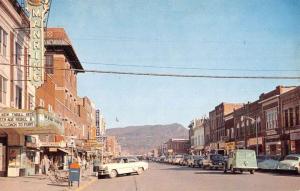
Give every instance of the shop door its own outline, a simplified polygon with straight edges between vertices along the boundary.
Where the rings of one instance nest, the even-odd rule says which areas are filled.
[[[270,145],[270,155],[276,155],[276,145],[274,144],[275,145]]]
[[[6,162],[6,144],[7,140],[6,137],[0,137],[0,177],[6,176],[7,172],[6,174],[6,168],[7,170],[6,165],[7,167]]]

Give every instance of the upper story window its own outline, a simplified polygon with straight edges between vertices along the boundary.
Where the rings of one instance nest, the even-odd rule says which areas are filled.
[[[1,76],[0,77],[0,103],[5,104],[6,104],[7,88],[7,79]]]
[[[289,111],[289,123],[290,127],[294,126],[294,119],[293,112],[293,108],[290,108]]]
[[[46,55],[45,56],[46,60],[45,65],[45,70],[47,74],[54,74],[54,70],[53,65],[54,67],[53,62],[53,55],[48,54]]]
[[[22,109],[22,88],[18,86],[16,86],[16,91],[15,104],[16,108],[21,109]]]
[[[15,59],[15,64],[19,66],[21,65],[21,60],[22,52],[22,48],[17,42],[16,44]]]
[[[0,27],[0,54],[4,56],[5,58],[7,55],[7,39],[8,33],[4,31],[4,29]]]
[[[274,109],[267,110],[266,113],[266,124],[267,130],[274,129],[276,129],[278,127],[277,116],[277,108],[272,108]]]
[[[299,107],[298,105],[295,109],[295,116],[296,114],[295,118],[296,120],[295,121],[296,125],[299,125],[300,124],[299,115]]]
[[[34,102],[34,96],[30,94],[28,94],[28,105],[30,110],[34,110],[35,107]]]

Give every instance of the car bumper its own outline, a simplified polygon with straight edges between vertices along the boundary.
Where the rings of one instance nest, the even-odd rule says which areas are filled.
[[[110,173],[106,170],[99,170],[98,173],[98,175],[108,175]]]

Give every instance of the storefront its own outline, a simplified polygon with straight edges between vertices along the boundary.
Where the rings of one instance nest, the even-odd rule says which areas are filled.
[[[289,153],[297,154],[295,153],[300,154],[300,132],[295,132],[297,133],[291,133],[290,136],[290,150],[291,152]]]
[[[236,147],[236,149],[242,149],[246,148],[245,141],[237,141],[235,145]]]
[[[265,149],[266,155],[277,155],[281,156],[282,154],[282,142],[280,138],[279,132],[275,130],[268,130],[270,131],[266,131],[265,142]]]
[[[235,150],[236,146],[235,142],[227,142],[229,143],[225,143],[225,149],[227,154],[231,153],[230,152]]]
[[[62,123],[60,119],[56,117],[52,114],[41,109],[34,110],[23,110],[13,109],[9,108],[0,110],[0,138],[1,144],[0,151],[1,149],[0,158],[0,175],[5,176],[13,177],[20,176],[32,175],[37,172],[36,168],[38,161],[40,151],[39,150],[32,140],[33,134],[37,138],[39,134],[48,134],[63,133]]]
[[[263,152],[263,138],[261,137],[257,137],[259,138],[249,138],[247,141],[247,149],[255,150],[255,152],[257,148],[258,150],[258,151],[257,155],[261,155]]]

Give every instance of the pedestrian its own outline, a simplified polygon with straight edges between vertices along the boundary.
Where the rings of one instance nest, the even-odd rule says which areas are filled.
[[[47,155],[44,155],[44,157],[42,162],[43,166],[42,164],[43,168],[43,172],[47,175],[48,175],[48,173],[50,165],[50,161]]]
[[[100,163],[100,159],[97,157],[95,157],[93,161],[93,171],[96,175],[97,176],[99,169]]]

